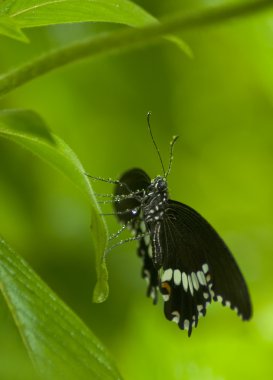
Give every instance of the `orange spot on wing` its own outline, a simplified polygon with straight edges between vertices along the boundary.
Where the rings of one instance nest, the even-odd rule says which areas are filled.
[[[167,293],[170,294],[171,294],[171,287],[168,282],[163,282],[161,285],[162,288],[166,289]]]

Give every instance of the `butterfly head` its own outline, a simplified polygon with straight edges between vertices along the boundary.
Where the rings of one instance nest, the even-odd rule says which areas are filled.
[[[146,223],[153,223],[163,218],[166,205],[168,201],[168,188],[166,178],[161,176],[157,176],[152,180],[150,185],[148,186],[147,191],[142,204],[144,214],[144,218]]]
[[[168,185],[167,187],[167,182],[165,178],[161,176],[157,176],[156,178],[152,180],[151,185],[151,186],[156,192],[163,193],[167,193]]]

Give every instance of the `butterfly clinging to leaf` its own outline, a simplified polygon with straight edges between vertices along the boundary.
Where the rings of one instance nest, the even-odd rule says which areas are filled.
[[[131,169],[125,172],[118,181],[113,181],[116,185],[114,196],[114,202],[115,212],[123,226],[122,230],[126,227],[133,231],[135,237],[127,240],[138,240],[137,252],[142,262],[142,277],[148,281],[147,295],[153,299],[155,305],[158,300],[158,292],[162,295],[164,302],[164,312],[167,319],[176,322],[180,329],[187,330],[190,337],[193,327],[197,326],[200,316],[205,316],[207,307],[212,301],[217,301],[231,308],[244,320],[249,320],[252,312],[250,297],[244,278],[229,249],[222,239],[214,229],[200,214],[190,207],[177,201],[170,199],[167,180],[170,172],[173,158],[173,148],[178,137],[173,138],[170,147],[170,156],[168,170],[165,171],[162,159],[152,133],[150,125],[150,113],[148,113],[148,124],[151,137],[160,159],[163,170],[163,174],[152,179],[141,169],[137,168]]]

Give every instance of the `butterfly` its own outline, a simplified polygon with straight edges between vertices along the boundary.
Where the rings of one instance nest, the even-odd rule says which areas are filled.
[[[252,314],[252,308],[249,294],[245,280],[238,266],[229,249],[222,239],[214,229],[200,214],[190,207],[169,197],[167,178],[170,172],[173,156],[173,147],[177,137],[172,140],[168,172],[166,172],[158,149],[153,137],[150,125],[150,112],[147,119],[150,133],[161,162],[164,174],[151,179],[142,169],[136,168],[126,171],[117,182],[114,195],[115,199],[114,205],[117,217],[135,235],[135,239],[139,241],[137,253],[142,261],[142,277],[148,281],[147,296],[152,298],[155,305],[158,300],[158,292],[162,295],[164,302],[164,313],[166,318],[177,323],[180,329],[187,330],[190,337],[193,327],[197,327],[199,318],[206,315],[207,306],[213,301],[217,301],[234,310],[244,320],[249,320]]]

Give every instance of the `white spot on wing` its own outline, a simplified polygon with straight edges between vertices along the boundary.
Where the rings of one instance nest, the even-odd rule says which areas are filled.
[[[185,319],[184,322],[184,329],[188,330],[189,328],[189,320]]]
[[[198,279],[201,285],[205,286],[206,284],[206,280],[203,272],[202,271],[198,271],[197,274]]]
[[[197,305],[197,308],[198,312],[202,311],[203,309],[203,305]]]
[[[183,287],[185,291],[186,292],[187,292],[188,286],[188,281],[187,276],[185,272],[183,272],[182,275],[182,281]]]
[[[168,294],[162,294],[162,295],[164,302],[165,302],[169,301],[170,295]]]
[[[179,323],[180,317],[180,313],[178,311],[174,311],[173,310],[172,315],[174,315],[173,319],[172,320],[173,322],[178,323]]]
[[[156,293],[154,288],[152,288],[150,292],[150,297],[154,300],[156,297]]]
[[[194,290],[193,289],[192,280],[191,282],[191,277],[192,276],[188,275],[188,279],[189,287],[191,294],[193,295]]]
[[[172,277],[173,272],[171,268],[170,268],[166,270],[165,270],[162,276],[161,280],[162,282],[169,281],[173,278]]]
[[[180,285],[181,281],[181,273],[179,269],[175,269],[174,272],[174,281],[175,285]]]
[[[193,285],[196,290],[200,289],[199,288],[199,285],[197,277],[195,273],[193,271],[191,275],[192,283]]]
[[[204,263],[206,264],[203,264],[202,268],[204,273],[206,274],[209,270],[208,264]]]

